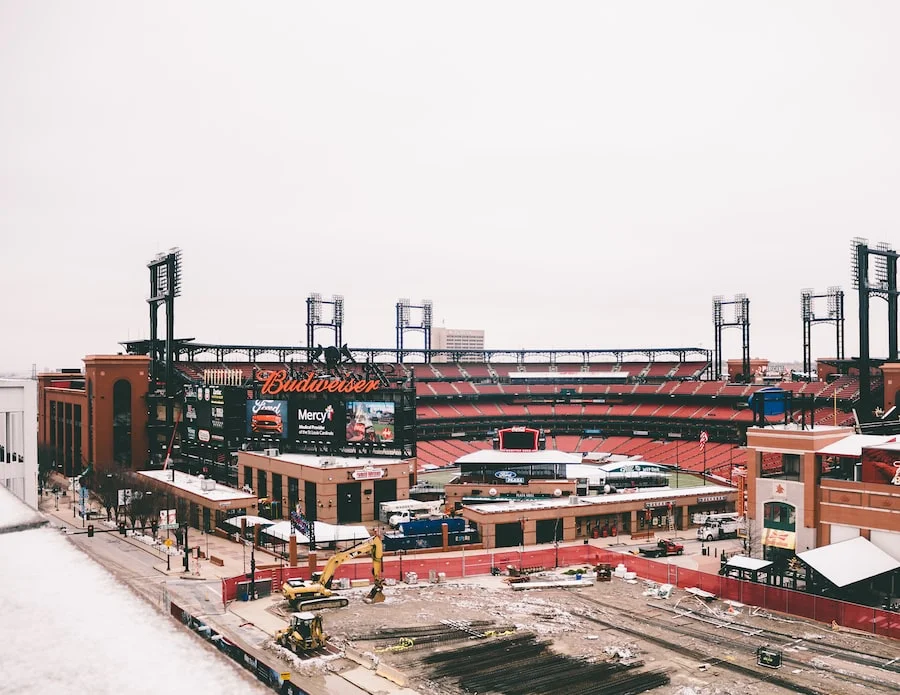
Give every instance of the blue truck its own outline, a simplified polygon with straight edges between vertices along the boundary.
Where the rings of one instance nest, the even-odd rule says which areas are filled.
[[[436,534],[442,534],[442,525],[447,524],[449,533],[462,532],[465,528],[465,519],[461,517],[447,517],[436,519],[426,519],[414,520],[401,523],[398,528],[403,535],[408,536]]]

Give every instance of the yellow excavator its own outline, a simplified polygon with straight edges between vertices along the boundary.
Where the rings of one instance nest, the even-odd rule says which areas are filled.
[[[379,603],[384,601],[382,572],[383,568],[383,543],[379,536],[372,537],[347,550],[336,553],[330,558],[321,572],[313,574],[312,580],[308,582],[300,578],[287,580],[282,587],[282,594],[294,610],[301,609],[305,611],[318,608],[341,607],[348,605],[348,599],[334,594],[331,590],[332,581],[335,573],[343,562],[367,553],[371,558],[374,584],[366,599],[370,603]]]
[[[325,646],[326,636],[323,629],[321,616],[308,612],[300,612],[291,615],[290,623],[288,627],[275,633],[275,639],[276,643],[295,653],[300,654],[318,649]]]

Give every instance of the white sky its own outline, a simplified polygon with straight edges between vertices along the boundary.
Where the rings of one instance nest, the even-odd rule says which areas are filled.
[[[346,296],[345,340],[352,346],[394,345],[394,304],[399,297],[434,300],[436,325],[485,329],[490,348],[712,346],[711,297],[745,292],[751,299],[751,353],[777,360],[801,359],[800,290],[841,284],[847,292],[847,355],[857,350],[856,300],[850,289],[849,246],[853,235],[893,242],[899,215],[900,101],[898,85],[900,3],[885,2],[429,3],[40,2],[0,0],[0,327],[15,339],[0,342],[0,368],[79,366],[82,355],[117,350],[117,341],[148,334],[148,261],[160,250],[180,245],[185,259],[184,293],[176,310],[177,334],[207,341],[300,344],[305,336],[305,299],[311,291]],[[833,354],[834,330],[816,327],[813,354]],[[725,331],[725,356],[740,356],[740,331]],[[872,354],[886,353],[885,330],[877,326]],[[883,323],[883,301],[872,312]]]

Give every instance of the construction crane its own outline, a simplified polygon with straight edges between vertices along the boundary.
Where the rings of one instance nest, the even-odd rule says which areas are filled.
[[[348,598],[335,595],[331,590],[332,580],[338,568],[346,561],[367,553],[371,558],[374,584],[366,599],[370,603],[379,603],[384,601],[383,586],[383,543],[379,536],[372,537],[347,550],[336,553],[329,559],[322,571],[313,574],[312,580],[308,582],[302,579],[290,579],[282,585],[282,594],[294,610],[300,608],[307,610],[318,608],[343,607],[349,604]]]

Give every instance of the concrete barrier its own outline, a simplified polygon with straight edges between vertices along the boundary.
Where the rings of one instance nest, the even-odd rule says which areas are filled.
[[[382,662],[378,666],[376,670],[376,674],[393,682],[400,687],[406,687],[408,683],[407,677],[399,670]]]
[[[344,651],[344,656],[348,659],[368,669],[373,670],[376,666],[374,659],[353,648],[347,647]]]
[[[224,566],[224,561],[221,559],[211,554],[209,559],[210,563],[221,567]]]

